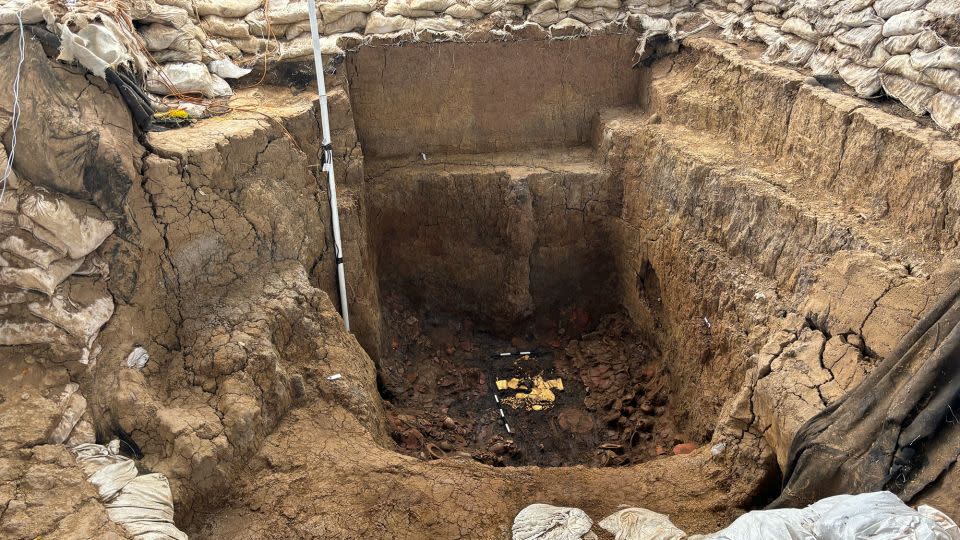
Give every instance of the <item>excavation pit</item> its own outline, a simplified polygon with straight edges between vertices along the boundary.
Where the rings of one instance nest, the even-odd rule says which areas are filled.
[[[601,110],[639,105],[643,70],[631,68],[636,41],[623,34],[564,41],[416,45],[362,48],[345,63],[353,116],[364,159],[363,189],[368,242],[376,262],[376,280],[384,306],[378,366],[381,391],[392,405],[388,415],[394,439],[402,452],[428,459],[461,452],[493,465],[625,465],[672,453],[676,444],[693,442],[670,423],[665,375],[656,348],[625,312],[620,298],[617,245],[623,186],[598,157],[593,143]],[[519,378],[528,389],[537,376],[563,382],[554,402],[535,410],[510,398],[512,391],[496,391],[496,381]],[[496,352],[532,349],[539,353],[533,357],[497,357]]]

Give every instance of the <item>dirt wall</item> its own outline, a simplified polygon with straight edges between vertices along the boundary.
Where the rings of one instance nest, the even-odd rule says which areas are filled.
[[[366,158],[420,155],[511,151],[534,147],[565,146],[587,143],[594,114],[601,108],[637,102],[639,71],[631,69],[631,58],[637,42],[633,36],[608,35],[572,40],[474,43],[412,44],[399,47],[365,47],[348,56],[346,65],[359,137]]]

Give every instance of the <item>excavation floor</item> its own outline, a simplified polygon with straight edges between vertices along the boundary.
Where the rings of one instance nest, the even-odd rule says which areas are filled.
[[[572,310],[561,315],[559,322],[509,338],[477,329],[471,320],[399,309],[400,302],[393,296],[388,314],[390,322],[390,349],[380,362],[381,393],[389,400],[388,424],[400,451],[427,460],[458,453],[491,465],[565,466],[570,465],[617,466],[640,462],[673,452],[674,446],[688,441],[672,429],[662,367],[657,355],[634,333],[623,315],[605,316],[597,325],[584,311]],[[552,400],[531,401],[523,399],[524,389],[535,389],[538,377],[551,387]],[[497,353],[532,351],[532,355],[501,356]],[[498,379],[502,386],[513,380],[518,389],[497,387]],[[678,451],[692,447],[684,444]]]

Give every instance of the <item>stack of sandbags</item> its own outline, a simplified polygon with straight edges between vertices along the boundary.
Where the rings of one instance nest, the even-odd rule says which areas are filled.
[[[101,328],[113,314],[114,304],[111,296],[92,276],[105,274],[105,265],[90,255],[114,231],[114,226],[96,207],[75,199],[34,187],[21,180],[9,183],[0,200],[0,318],[0,346],[52,344],[57,353],[68,355],[62,360],[76,360],[87,364],[96,353],[95,341]]]
[[[164,475],[157,473],[139,475],[135,462],[120,453],[120,440],[114,440],[107,446],[91,443],[80,444],[71,448],[89,481],[94,484],[111,520],[121,525],[133,539],[144,539],[187,540],[188,536],[176,527],[172,494],[168,480]]]
[[[719,10],[710,10],[712,19],[725,30],[725,36],[763,41],[768,47],[763,57],[766,61],[810,68],[816,76],[837,74],[862,97],[871,97],[883,92],[901,102],[917,115],[929,113],[940,126],[951,130],[960,123],[960,49],[947,41],[951,36],[941,35],[941,29],[950,28],[960,12],[960,0],[737,0],[719,6]]]

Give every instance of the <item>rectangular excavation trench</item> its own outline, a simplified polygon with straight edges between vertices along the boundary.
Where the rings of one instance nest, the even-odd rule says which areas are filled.
[[[392,432],[401,450],[424,458],[462,451],[490,464],[613,465],[641,462],[681,441],[670,421],[667,374],[651,337],[624,314],[618,249],[624,186],[598,156],[593,144],[599,112],[614,107],[636,107],[641,97],[642,71],[631,67],[636,37],[611,35],[564,41],[423,44],[398,47],[365,47],[347,58],[346,70],[355,125],[364,156],[363,192],[367,234],[382,303],[382,345],[376,353],[383,396],[389,400]],[[562,379],[563,390],[552,389],[553,402],[518,399],[517,390],[496,390],[496,382],[515,378],[532,390],[539,374],[546,381]],[[646,291],[658,301],[656,272],[647,268]],[[491,357],[494,352],[533,350],[540,354],[532,357]]]

